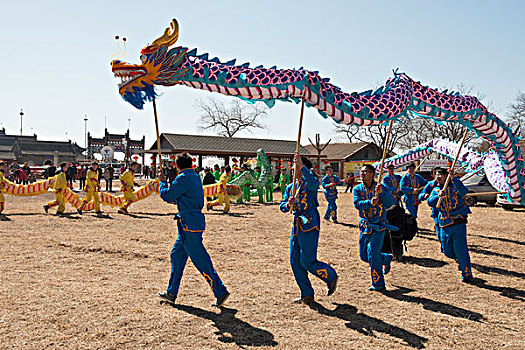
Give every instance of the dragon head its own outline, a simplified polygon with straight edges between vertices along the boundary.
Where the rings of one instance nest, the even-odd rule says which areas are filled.
[[[179,29],[177,21],[173,19],[170,25],[165,31],[163,35],[142,49],[140,59],[142,64],[132,64],[118,60],[112,60],[111,65],[113,74],[118,78],[122,78],[119,87],[119,92],[123,99],[139,109],[142,109],[145,101],[151,101],[155,96],[154,85],[164,85],[168,86],[177,84],[180,78],[185,75],[188,69],[181,69],[180,66],[186,54],[187,49],[180,47],[170,49],[168,48],[177,41]]]

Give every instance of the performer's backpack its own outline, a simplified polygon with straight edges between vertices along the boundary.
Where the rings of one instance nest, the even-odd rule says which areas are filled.
[[[385,253],[390,253],[394,255],[394,258],[399,259],[403,254],[403,242],[405,242],[413,239],[417,232],[418,228],[416,219],[410,214],[406,212],[404,208],[396,204],[389,208],[386,215],[388,223],[393,226],[398,227],[399,231],[390,230],[386,230],[382,251]]]

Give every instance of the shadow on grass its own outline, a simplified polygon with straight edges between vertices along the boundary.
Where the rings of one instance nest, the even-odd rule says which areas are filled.
[[[472,252],[488,256],[495,256],[508,259],[517,259],[519,258],[507,254],[494,252],[487,250],[483,249],[476,245],[469,245],[468,249],[471,253]]]
[[[497,237],[493,237],[475,234],[469,234],[469,236],[473,236],[487,239],[492,240],[497,240],[503,242],[516,244],[521,245],[525,245],[525,242],[523,241],[514,240],[506,238]]]
[[[404,256],[400,258],[399,262],[403,263],[404,264],[416,265],[424,267],[433,268],[439,268],[444,266],[448,264],[447,263],[443,261],[430,258],[415,257],[409,256]]]
[[[334,317],[346,321],[345,326],[367,336],[375,337],[374,332],[384,333],[403,341],[408,345],[414,348],[425,348],[424,343],[429,340],[414,333],[393,325],[387,323],[381,320],[362,313],[359,313],[356,307],[351,305],[334,303],[337,307],[331,311],[322,305],[316,302],[314,302],[308,306],[312,309],[323,315]]]
[[[80,218],[77,213],[63,213],[65,214],[58,215],[57,218],[65,218],[71,220],[79,220]]]
[[[176,215],[176,213],[160,213],[142,212],[135,212],[131,214],[135,214],[138,215],[155,216],[172,216],[172,217]]]
[[[224,213],[221,211],[208,211],[207,210],[206,215],[224,215],[232,217],[247,218],[255,216],[253,212],[237,213],[230,212],[226,213]]]
[[[53,214],[48,214],[43,212],[41,213],[10,213],[7,215],[12,216],[38,216],[51,215]],[[4,216],[4,218],[7,214],[0,214],[0,216]]]
[[[201,318],[212,321],[218,330],[215,334],[219,335],[218,341],[225,343],[235,343],[238,347],[247,346],[277,346],[278,344],[274,339],[274,335],[268,331],[253,326],[246,322],[234,317],[238,310],[229,308],[221,307],[219,314],[192,306],[182,305],[176,304],[171,306],[176,309],[183,311]]]
[[[333,223],[335,224],[347,227],[357,228],[358,226],[354,224],[350,223],[340,222],[336,222],[338,223]]]
[[[472,267],[480,272],[488,274],[493,273],[497,274],[525,279],[525,273],[522,273],[504,269],[500,268],[481,265],[480,264],[472,263],[471,265]]]
[[[443,314],[449,315],[455,317],[462,318],[477,322],[481,322],[484,318],[482,314],[458,307],[448,304],[432,300],[427,298],[408,295],[408,293],[415,291],[406,287],[395,286],[397,290],[388,291],[384,291],[383,294],[388,297],[395,299],[399,301],[408,302],[422,305],[424,309]]]
[[[488,290],[498,292],[503,296],[508,298],[525,302],[525,291],[510,287],[505,287],[495,286],[487,284],[485,280],[479,278],[475,278],[471,284],[477,287]]]

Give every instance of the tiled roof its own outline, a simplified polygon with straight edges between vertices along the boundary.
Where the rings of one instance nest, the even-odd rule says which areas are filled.
[[[264,139],[246,138],[240,138],[234,137],[230,138],[218,136],[192,135],[162,133],[161,138],[162,152],[182,152],[223,155],[250,155],[255,154],[258,149],[263,149],[268,156],[292,156],[296,151],[296,141]],[[301,146],[300,154],[310,155],[310,152],[305,148]],[[156,151],[156,142],[150,147],[150,151]]]
[[[3,161],[10,160],[15,160],[16,158],[13,152],[7,151],[0,151],[0,160],[5,160]]]
[[[327,159],[332,160],[342,160],[347,158],[366,146],[370,145],[370,143],[362,142],[357,143],[336,143],[330,144],[323,150],[321,154],[326,156]],[[312,154],[317,155],[317,151],[312,145],[308,145],[304,147]]]
[[[57,152],[60,154],[75,154],[80,147],[75,147],[72,143],[64,141],[49,141],[27,140],[16,140],[23,154],[51,154]]]

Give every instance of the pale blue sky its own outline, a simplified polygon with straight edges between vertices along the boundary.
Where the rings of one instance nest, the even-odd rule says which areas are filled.
[[[525,91],[525,20],[525,1],[295,1],[169,1],[2,1],[0,17],[1,48],[0,63],[0,122],[10,135],[20,133],[20,108],[24,109],[24,133],[36,132],[40,139],[65,139],[66,135],[84,145],[84,114],[89,115],[88,129],[95,137],[103,134],[105,115],[110,132],[125,132],[130,117],[132,137],[140,138],[145,134],[148,148],[155,138],[151,103],[142,112],[124,102],[118,94],[117,81],[110,72],[110,56],[118,51],[113,37],[117,34],[127,37],[128,49],[122,60],[138,63],[140,48],[160,35],[174,16],[180,24],[179,44],[226,60],[237,58],[238,63],[246,62],[286,68],[299,67],[316,70],[346,91],[363,91],[384,82],[396,68],[432,87],[453,86],[463,82],[486,95],[485,102],[493,102],[492,110],[502,117],[519,90]],[[193,106],[195,99],[222,96],[184,87],[161,87],[158,103],[161,132],[200,134],[196,126],[198,114]],[[270,130],[238,134],[248,137],[296,139],[299,105],[278,101],[266,121]],[[333,122],[324,119],[312,108],[305,115],[303,144],[318,131],[323,141],[334,137]]]

